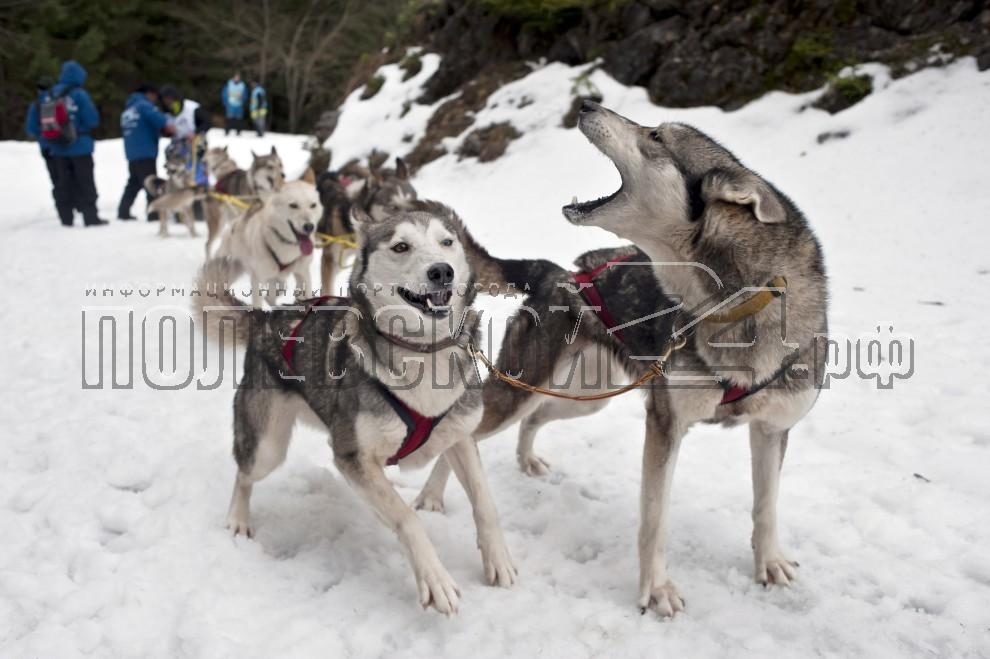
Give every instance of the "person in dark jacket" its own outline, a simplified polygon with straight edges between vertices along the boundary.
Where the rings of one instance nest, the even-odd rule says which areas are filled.
[[[147,85],[140,85],[129,96],[120,120],[125,152],[129,169],[129,177],[118,207],[118,220],[135,220],[130,211],[134,200],[143,187],[147,177],[157,175],[156,160],[158,156],[159,140],[160,135],[170,135],[174,128],[170,123],[168,117],[156,107],[158,95],[155,89]],[[152,196],[146,191],[149,203]]]
[[[36,84],[37,98],[29,105],[25,126],[26,132],[37,141],[51,181],[53,201],[55,197],[56,173],[54,160],[51,152],[51,145],[42,137],[40,127],[40,106],[48,99],[51,89],[57,83],[52,76],[42,76]]]
[[[58,214],[63,226],[73,226],[73,210],[81,212],[85,226],[97,226],[106,225],[107,221],[98,217],[96,205],[97,195],[93,174],[93,158],[94,140],[90,132],[100,124],[100,116],[90,96],[83,87],[87,75],[85,70],[77,61],[71,60],[63,64],[58,82],[52,89],[51,93],[54,98],[66,97],[69,119],[75,128],[76,138],[66,144],[52,142],[50,151],[54,159],[56,174],[55,196]]]

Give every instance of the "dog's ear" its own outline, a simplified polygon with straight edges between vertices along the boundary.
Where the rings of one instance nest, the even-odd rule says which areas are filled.
[[[306,169],[300,178],[300,180],[307,182],[314,185],[316,184],[316,177],[315,172],[311,167],[307,167]]]
[[[407,166],[405,162],[401,157],[397,157],[396,162],[396,174],[399,179],[404,180],[408,180],[409,174]]]
[[[776,193],[769,185],[753,172],[741,168],[735,171],[722,169],[713,170],[706,175],[702,184],[702,197],[705,202],[720,201],[751,207],[754,214],[758,221],[767,224],[784,223],[787,218],[786,209]]]
[[[226,145],[223,147],[223,151],[225,154],[228,153],[228,145]]]
[[[361,179],[345,187],[346,196],[353,201],[357,200],[364,191],[368,184],[368,179]]]
[[[270,155],[275,156],[277,155],[277,151],[275,146],[273,145],[271,149]]]
[[[251,149],[251,154],[254,160],[258,159],[259,156],[255,153],[253,149]]]
[[[352,204],[349,212],[350,222],[360,240],[364,237],[364,229],[374,222],[373,218],[356,204]]]

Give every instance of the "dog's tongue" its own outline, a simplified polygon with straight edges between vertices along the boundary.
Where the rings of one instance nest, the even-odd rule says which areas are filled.
[[[306,256],[312,253],[314,248],[313,243],[309,236],[305,236],[299,238],[299,244],[301,251],[302,255]]]

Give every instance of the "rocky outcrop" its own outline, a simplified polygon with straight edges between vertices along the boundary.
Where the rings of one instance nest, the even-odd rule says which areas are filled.
[[[419,40],[444,56],[440,68],[427,83],[421,102],[433,102],[460,88],[486,67],[495,63],[544,57],[573,64],[601,59],[603,68],[622,83],[647,87],[652,101],[669,106],[715,105],[733,109],[771,89],[805,91],[822,86],[847,65],[874,60],[891,64],[894,76],[945,60],[931,58],[931,50],[937,43],[946,54],[974,54],[981,68],[990,67],[990,0],[809,0],[799,3],[788,0],[635,0],[624,2],[556,3],[561,9],[546,9],[544,3],[516,1],[444,0],[424,24]],[[839,90],[838,104],[846,98]]]

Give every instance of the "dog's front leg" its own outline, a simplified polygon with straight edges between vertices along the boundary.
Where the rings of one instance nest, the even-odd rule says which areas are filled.
[[[313,294],[309,272],[309,260],[305,259],[305,265],[297,269],[295,273],[296,285],[297,290],[301,291],[301,295],[297,296],[297,299],[309,299]]]
[[[412,504],[416,510],[424,510],[434,512],[444,512],[443,498],[446,485],[450,475],[451,469],[446,459],[445,454],[441,454],[437,459],[423,488]]]
[[[443,456],[447,461],[464,488],[472,505],[478,538],[478,545],[482,555],[485,578],[490,585],[509,587],[514,583],[517,572],[505,543],[498,519],[498,515],[482,467],[476,443],[473,438],[467,437],[447,450]]]
[[[684,609],[684,602],[678,590],[668,576],[666,560],[667,532],[671,484],[682,433],[674,428],[669,413],[661,415],[655,404],[649,406],[647,413],[641,489],[641,519],[638,542],[640,570],[639,606],[644,613],[648,607],[667,618]]]
[[[358,457],[335,458],[335,462],[341,472],[373,509],[379,518],[396,534],[406,550],[413,568],[421,604],[425,608],[431,605],[446,616],[457,612],[460,594],[459,589],[440,561],[421,521],[414,512],[401,498],[387,478],[381,466],[362,460]]]
[[[261,281],[253,276],[251,285],[252,289],[251,295],[252,301],[252,306],[257,309],[261,309],[263,306],[263,300],[267,295],[267,290],[265,296],[262,295],[261,288]]]
[[[780,550],[777,529],[777,501],[781,468],[788,440],[788,431],[776,429],[760,421],[750,423],[750,437],[754,499],[752,512],[753,524],[752,544],[755,564],[755,580],[764,585],[771,583],[787,585],[796,578],[797,563],[788,560]]]

